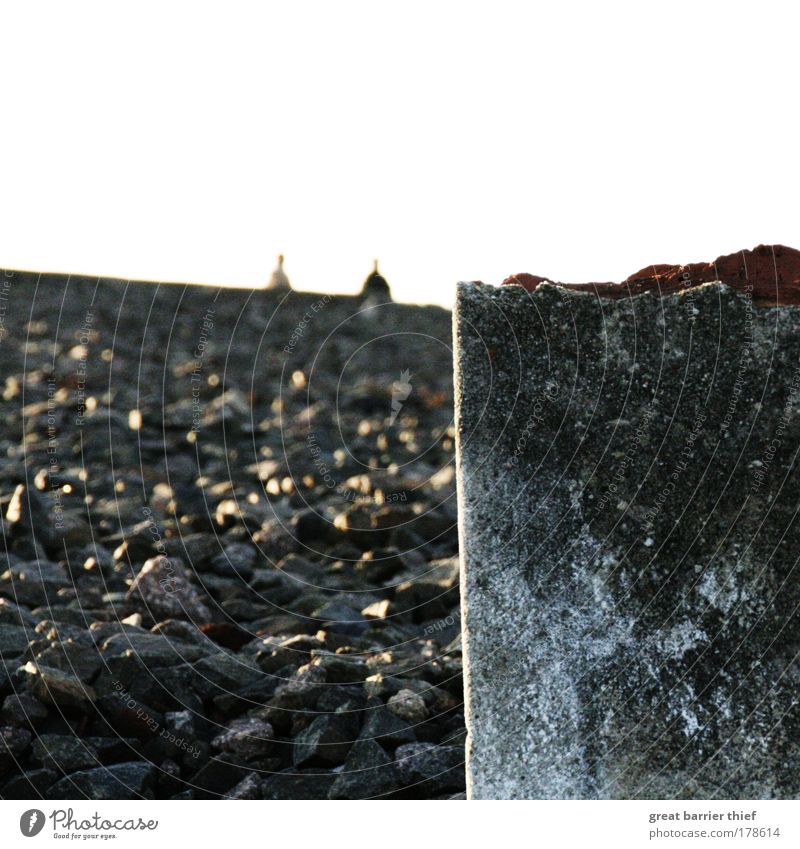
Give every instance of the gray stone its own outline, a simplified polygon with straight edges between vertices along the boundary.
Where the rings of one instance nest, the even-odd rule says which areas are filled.
[[[82,682],[90,683],[104,665],[97,649],[89,638],[80,640],[53,640],[47,648],[35,654],[35,659],[38,665],[55,668],[67,673],[76,675]]]
[[[194,737],[196,733],[195,720],[194,716],[191,711],[185,710],[175,711],[165,713],[165,721],[167,729],[177,736],[184,736],[190,738]]]
[[[360,735],[361,740],[374,740],[379,743],[385,748],[394,748],[403,744],[416,742],[415,733],[411,726],[378,701],[374,700],[368,705],[366,713],[367,718]]]
[[[29,626],[33,628],[37,625],[37,619],[30,612],[27,608],[19,606],[9,599],[5,598],[0,598],[0,625]]]
[[[342,770],[329,792],[329,799],[364,799],[385,796],[399,789],[400,785],[396,767],[392,760],[376,742],[367,739],[356,742],[350,750]]]
[[[3,720],[11,724],[22,726],[34,725],[47,718],[47,708],[37,699],[26,693],[14,693],[6,697],[3,703],[1,712]]]
[[[31,742],[31,734],[27,729],[16,727],[2,727],[0,730],[0,757],[6,757],[19,758],[27,749]]]
[[[204,658],[196,662],[192,667],[198,675],[196,682],[197,689],[206,697],[210,697],[222,691],[226,692],[230,691],[237,692],[262,679],[264,674],[254,663],[243,657],[220,652]]]
[[[157,770],[153,765],[141,762],[130,762],[76,772],[60,780],[49,789],[46,795],[48,799],[55,800],[62,799],[79,800],[84,798],[95,800],[128,800],[146,798],[152,798],[152,788]]]
[[[6,520],[12,531],[20,531],[35,538],[44,546],[48,548],[54,547],[59,543],[61,536],[58,531],[53,511],[55,502],[32,488],[27,487],[23,484],[19,484],[16,488],[9,503],[6,513]]]
[[[292,768],[280,773],[267,777],[262,785],[262,797],[266,800],[298,800],[325,799],[337,778],[336,774],[324,771],[318,768],[303,769]]]
[[[153,666],[163,666],[180,663],[191,663],[218,652],[218,648],[210,640],[203,645],[165,636],[160,633],[140,632],[139,633],[121,633],[113,635],[103,642],[101,646],[102,653],[114,655],[131,652],[143,662]]]
[[[412,724],[416,724],[424,722],[428,717],[428,711],[424,699],[419,695],[409,689],[403,689],[389,698],[387,705],[390,711],[402,719]]]
[[[439,746],[429,743],[412,743],[399,746],[395,753],[395,764],[399,778],[406,790],[428,795],[463,790],[464,786],[464,752],[460,746]]]
[[[144,609],[156,620],[170,618],[183,619],[200,624],[209,623],[212,619],[212,615],[199,591],[191,582],[191,572],[179,558],[171,558],[161,555],[146,561],[130,588],[129,598],[142,604]]]
[[[313,649],[311,653],[311,666],[321,668],[325,673],[325,681],[329,684],[338,684],[361,683],[370,672],[363,658],[357,655],[337,654],[323,650]]]
[[[296,767],[305,766],[314,763],[339,764],[344,761],[358,732],[351,717],[345,714],[329,714],[319,716],[294,739],[293,763]]]
[[[195,773],[191,780],[194,789],[213,796],[220,796],[227,795],[252,773],[252,769],[246,762],[238,763],[239,759],[229,754],[212,757]]]
[[[34,636],[31,629],[13,625],[0,624],[0,660],[10,660],[19,657],[26,649],[28,643]]]
[[[91,745],[75,736],[48,734],[42,734],[32,743],[32,755],[34,760],[44,768],[54,770],[59,773],[67,773],[97,767],[100,763],[99,756],[97,752]]]
[[[32,695],[43,703],[53,705],[67,709],[84,709],[90,706],[95,700],[95,690],[72,674],[53,668],[39,665],[29,661],[22,669],[23,673],[30,677]]]
[[[258,773],[251,773],[243,779],[231,790],[225,796],[226,799],[251,800],[261,799],[261,782]]]
[[[71,587],[72,582],[65,569],[58,564],[42,559],[37,561],[25,562],[11,564],[9,569],[0,576],[0,592],[21,605],[33,606],[55,603],[61,590]]]
[[[273,747],[274,732],[270,723],[265,720],[252,717],[240,717],[232,722],[212,740],[212,746],[217,750],[248,758],[260,757],[270,752]]]
[[[457,304],[457,406],[469,788],[472,798],[796,798],[800,793],[800,731],[797,701],[800,585],[794,572],[800,549],[796,456],[800,442],[800,308],[756,308],[748,295],[714,283],[662,298],[649,294],[613,301],[547,284],[531,294],[517,286],[460,285]]]

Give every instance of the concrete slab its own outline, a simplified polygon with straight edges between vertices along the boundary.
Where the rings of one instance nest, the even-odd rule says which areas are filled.
[[[460,285],[454,319],[456,342],[456,392],[468,742],[468,787],[471,798],[796,798],[800,793],[800,709],[798,703],[800,632],[800,536],[797,452],[800,445],[800,309],[755,307],[750,294],[712,283],[662,298],[651,294],[612,300],[547,284],[530,293],[519,286]]]

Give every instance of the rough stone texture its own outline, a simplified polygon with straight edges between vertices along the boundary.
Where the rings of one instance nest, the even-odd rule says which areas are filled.
[[[160,556],[146,560],[127,594],[133,599],[140,599],[146,611],[154,617],[186,619],[196,623],[207,623],[212,619],[212,615],[199,593],[191,583],[191,573],[179,558]]]
[[[800,710],[798,703],[800,631],[797,559],[800,552],[797,453],[800,446],[800,309],[756,307],[749,293],[713,283],[662,298],[651,294],[612,300],[541,283],[536,289],[460,284],[455,319],[457,342],[456,388],[468,742],[468,787],[473,798],[796,798],[800,793]]]

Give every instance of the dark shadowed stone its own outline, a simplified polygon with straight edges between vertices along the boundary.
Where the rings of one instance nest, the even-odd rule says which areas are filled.
[[[341,684],[360,683],[368,676],[369,670],[363,658],[356,655],[339,654],[317,649],[311,651],[311,667],[320,667],[325,673],[325,681],[330,684]]]
[[[1,715],[4,723],[23,726],[34,726],[47,718],[47,709],[44,704],[30,694],[24,693],[7,695],[3,703]]]
[[[66,799],[121,800],[152,798],[152,791],[156,770],[153,765],[141,762],[129,762],[77,772],[60,780],[47,791],[46,797],[51,800]]]
[[[143,663],[152,666],[163,666],[179,663],[191,663],[215,653],[218,651],[214,643],[209,640],[204,644],[171,638],[158,633],[144,632],[140,633],[122,633],[113,635],[102,643],[101,649],[104,654],[113,655],[131,652]]]
[[[16,775],[0,788],[0,799],[14,800],[44,798],[47,789],[56,781],[58,776],[56,772],[46,769],[28,769],[22,774]]]
[[[230,692],[221,692],[212,699],[214,707],[224,715],[228,715],[241,711],[264,705],[275,693],[283,680],[275,675],[264,674],[256,680],[238,689],[236,693]]]
[[[459,477],[461,489],[469,784],[475,798],[796,798],[800,793],[800,707],[797,702],[800,586],[795,567],[800,551],[796,457],[800,440],[800,309],[755,307],[744,277],[740,292],[712,283],[661,298],[652,294],[612,299],[537,282],[536,289],[460,284],[456,317]]]
[[[355,636],[362,634],[369,626],[368,620],[362,615],[360,611],[343,602],[334,600],[314,610],[312,616],[315,620],[320,620],[319,625],[322,629],[332,631],[336,633]]]
[[[13,727],[0,727],[0,758],[8,758],[17,759],[21,757],[31,744],[31,733],[25,728]]]
[[[5,696],[11,689],[11,676],[9,675],[9,671],[4,664],[0,664],[0,696]]]
[[[349,753],[342,770],[328,794],[330,799],[363,799],[377,797],[391,793],[401,787],[395,763],[374,740],[363,740],[354,744]]]
[[[262,797],[266,800],[298,800],[321,799],[327,798],[330,789],[337,777],[336,773],[327,772],[321,769],[310,768],[301,770],[289,769],[265,779],[262,785]]]
[[[325,540],[333,535],[333,528],[331,522],[319,512],[312,508],[306,508],[295,513],[292,517],[290,527],[295,538],[300,543],[306,545]]]
[[[304,664],[308,661],[311,649],[319,649],[323,647],[323,642],[315,636],[303,635],[298,635],[282,639],[276,638],[266,638],[256,654],[256,661],[261,669],[268,673],[272,673],[284,667],[292,665],[296,667]]]
[[[19,604],[31,607],[56,603],[59,591],[69,588],[73,584],[65,569],[58,564],[42,559],[37,561],[14,563],[0,578],[0,593]]]
[[[35,761],[44,768],[52,769],[60,773],[67,773],[97,767],[100,763],[98,752],[89,743],[74,736],[47,734],[42,734],[32,743],[32,756]]]
[[[162,555],[147,560],[138,574],[129,592],[129,598],[141,604],[144,612],[148,613],[156,620],[169,618],[184,619],[199,625],[211,621],[212,615],[200,592],[191,582],[191,573],[179,558],[170,558]]]
[[[103,716],[111,728],[117,733],[124,736],[132,736],[142,740],[146,740],[158,734],[163,724],[163,716],[153,708],[137,700],[126,691],[117,692],[102,696],[98,700],[97,704]]]
[[[61,536],[56,526],[56,521],[53,509],[55,502],[49,500],[47,496],[20,483],[16,488],[9,503],[6,513],[6,520],[13,533],[22,533],[32,536],[42,545],[46,548],[52,548],[59,543]]]
[[[31,693],[35,698],[44,703],[67,709],[84,709],[92,705],[95,699],[95,690],[89,685],[84,683],[74,675],[51,667],[42,666],[29,661],[23,668],[23,674],[29,677]]]
[[[0,623],[0,661],[9,661],[20,656],[25,650],[29,641],[34,636],[30,628],[25,628],[21,626],[9,625]]]
[[[402,744],[416,742],[414,730],[409,724],[391,711],[377,700],[371,700],[365,712],[366,720],[360,735],[361,740],[374,740],[386,748],[393,749]]]
[[[250,773],[225,795],[225,798],[231,799],[250,800],[261,799],[261,781],[257,773]]]
[[[424,796],[439,795],[447,791],[458,791],[464,789],[464,750],[459,746],[439,746],[429,743],[413,743],[399,746],[395,753],[395,763],[399,778],[405,790],[412,791]]]
[[[210,758],[196,773],[190,783],[197,789],[211,796],[220,796],[226,794],[251,774],[252,768],[248,766],[244,760],[228,753]]]
[[[128,761],[135,755],[139,742],[136,738],[129,738],[116,736],[108,737],[91,737],[83,738],[85,743],[93,748],[98,753],[101,764],[110,764]]]
[[[8,598],[0,598],[0,624],[4,625],[25,626],[35,627],[37,623],[37,618],[25,607],[21,607]]]
[[[193,669],[197,675],[196,688],[204,697],[210,697],[230,692],[237,693],[262,680],[265,674],[251,661],[241,656],[232,655],[223,653],[218,653],[202,659],[193,664]]]
[[[336,765],[343,763],[354,740],[358,733],[357,721],[345,712],[318,716],[310,725],[294,738],[293,763],[297,768],[315,763]]]
[[[88,638],[79,641],[70,639],[55,640],[44,650],[36,653],[35,660],[39,665],[59,669],[63,672],[74,674],[83,682],[90,683],[101,669],[103,664],[98,650],[91,640],[84,634]]]

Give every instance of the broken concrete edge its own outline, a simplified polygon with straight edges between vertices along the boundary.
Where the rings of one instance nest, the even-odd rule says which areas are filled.
[[[591,299],[610,309],[616,303],[625,302],[634,305],[650,300],[688,300],[699,294],[716,291],[721,295],[730,293],[758,308],[759,312],[800,309],[800,290],[797,300],[790,303],[770,301],[757,297],[750,291],[739,289],[721,281],[714,281],[697,284],[687,288],[670,291],[640,290],[627,289],[619,295],[609,296],[603,291],[602,286],[627,287],[629,283],[611,284],[572,284],[541,280],[533,290],[523,286],[507,285],[506,281],[499,286],[478,281],[458,281],[453,316],[454,340],[456,339],[458,305],[463,297],[473,297],[477,292],[489,302],[504,297],[510,292],[519,300],[531,300],[560,298]],[[457,361],[453,371],[457,371]],[[456,350],[454,342],[454,355]]]
[[[619,282],[559,283],[548,278],[527,273],[514,274],[503,280],[503,285],[517,285],[532,293],[543,284],[554,283],[566,289],[590,291],[601,297],[615,299],[628,297],[648,292],[662,296],[692,290],[705,283],[723,283],[737,291],[749,294],[758,306],[800,305],[800,251],[781,245],[760,245],[752,250],[745,250],[719,257],[711,262],[697,262],[684,265],[672,264],[657,264],[648,266]]]

